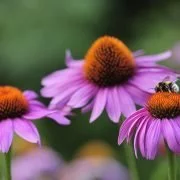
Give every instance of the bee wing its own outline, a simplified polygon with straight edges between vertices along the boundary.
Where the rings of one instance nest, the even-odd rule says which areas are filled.
[[[162,81],[162,82],[171,81],[171,77],[170,76],[166,76]]]

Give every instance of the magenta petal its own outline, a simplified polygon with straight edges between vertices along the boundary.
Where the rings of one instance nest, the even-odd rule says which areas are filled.
[[[90,119],[90,122],[92,122],[98,118],[100,116],[104,109],[106,104],[107,96],[107,89],[105,88],[103,89],[99,89],[99,90],[95,98],[94,104]]]
[[[149,126],[149,122],[150,118],[149,116],[143,125],[143,127],[142,127],[140,132],[139,133],[139,148],[141,153],[143,157],[146,157],[146,148],[145,144],[146,138],[145,140],[146,136],[146,133]]]
[[[81,109],[81,112],[84,113],[88,112],[92,110],[94,105],[94,100],[93,100]]]
[[[160,54],[154,55],[149,55],[137,57],[136,60],[137,63],[144,62],[142,63],[147,62],[156,62],[161,61],[167,59],[171,57],[172,53],[171,51],[167,51]]]
[[[7,120],[2,120],[0,123],[0,150],[2,153],[6,153],[8,152],[10,147],[12,143],[13,135],[13,128],[12,121],[9,119],[5,119]]]
[[[77,86],[82,83],[83,80],[84,82],[84,79],[81,74],[76,74],[78,75],[71,75],[65,76],[67,75],[60,77],[62,78],[56,78],[57,82],[54,83],[50,85],[48,85],[41,89],[41,95],[45,97],[53,97],[61,93],[62,93],[68,89],[72,88],[73,86]],[[70,77],[72,78],[69,78]]]
[[[54,103],[54,105],[60,102],[66,98],[69,97],[70,99],[73,94],[74,93],[80,88],[81,88],[87,83],[84,82],[82,82],[74,86],[73,85],[69,88],[65,90],[58,95],[54,97],[50,103],[50,105],[53,105]]]
[[[162,130],[164,138],[169,147],[172,151],[176,153],[180,153],[180,144],[178,144],[176,137],[175,132],[170,120],[164,119],[166,120],[162,120]]]
[[[123,122],[121,127],[120,128],[118,140],[118,144],[120,145],[124,140],[126,137],[128,142],[131,137],[135,129],[137,124],[138,124],[141,119],[142,118],[147,115],[146,109],[143,108],[137,111],[128,118]]]
[[[128,84],[125,86],[125,89],[131,96],[134,102],[139,105],[144,106],[147,101],[147,100],[150,96],[151,94],[147,92],[140,89],[134,85]]]
[[[52,113],[53,112],[47,109],[47,108],[36,105],[30,105],[29,108],[29,112],[24,115],[23,116],[24,119],[34,120],[45,117],[46,116]]]
[[[92,97],[96,94],[97,90],[98,89],[94,86],[90,84],[88,84],[84,86],[75,92],[72,96],[70,100],[67,105],[72,107],[75,108],[79,108],[83,106],[89,102]]]
[[[30,106],[37,106],[44,107],[45,109],[45,105],[39,101],[35,100],[30,100],[29,103]]]
[[[108,89],[107,97],[106,110],[110,119],[114,122],[117,123],[119,122],[119,120],[121,113],[120,102],[118,98],[117,97],[119,96],[118,92],[117,87],[113,87],[115,88]]]
[[[66,61],[66,65],[71,68],[82,67],[84,62],[85,61],[79,60],[74,60],[71,54],[70,50],[66,50],[66,59],[65,57]]]
[[[146,146],[145,144],[146,152],[146,158],[149,159],[154,159],[157,153],[159,145],[160,138],[161,132],[161,120],[156,119],[152,119],[149,125],[146,135],[146,141],[145,139]]]
[[[17,134],[18,135],[24,139],[32,143],[36,143],[40,144],[40,137],[37,129],[33,123],[29,120],[21,119],[15,119],[13,120],[14,130]]]
[[[180,146],[180,127],[175,119],[171,119],[170,121],[172,126],[174,130],[175,136],[178,143]]]
[[[134,111],[135,113],[136,108],[134,102],[131,97],[128,93],[128,92],[125,91],[123,87],[119,87],[119,96],[122,113],[126,116],[124,117],[129,117]]]
[[[134,148],[136,159],[138,157],[137,154],[138,148],[138,144],[141,148],[141,146],[144,146],[144,142],[141,143],[143,144],[139,143],[139,138],[141,137],[139,137],[141,133],[142,129],[143,131],[143,126],[147,123],[148,119],[147,121],[147,117],[146,117],[142,119],[141,120],[137,128],[134,139]]]
[[[37,93],[34,93],[36,92],[29,90],[27,90],[23,92],[23,94],[27,99],[28,100],[36,99],[38,97]]]
[[[65,117],[59,112],[54,112],[56,113],[53,113],[49,115],[48,116],[48,117],[53,119],[54,120],[59,124],[64,125],[68,125],[72,122],[70,120]]]

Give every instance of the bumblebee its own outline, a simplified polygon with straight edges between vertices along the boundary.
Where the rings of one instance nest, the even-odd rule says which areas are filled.
[[[179,86],[174,82],[168,80],[171,78],[167,77],[163,80],[163,81],[158,83],[155,88],[155,92],[173,92],[178,93],[179,91]]]

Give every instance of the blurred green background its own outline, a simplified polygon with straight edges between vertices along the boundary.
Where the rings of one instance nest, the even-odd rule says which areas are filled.
[[[41,87],[40,82],[44,76],[58,69],[65,67],[64,59],[65,49],[70,49],[74,57],[78,59],[83,58],[88,48],[97,37],[104,35],[110,35],[118,37],[122,40],[133,50],[143,49],[148,53],[158,53],[171,48],[180,41],[180,2],[177,0],[113,0],[21,0],[0,0],[0,80],[1,84],[13,85],[23,89],[34,89],[38,94]],[[38,124],[42,138],[57,151],[61,153],[66,160],[71,160],[79,147],[91,140],[97,139],[102,140],[111,145],[115,151],[117,158],[126,164],[123,148],[117,146],[118,126],[110,122],[105,114],[92,124],[88,123],[89,114],[82,115],[77,111],[77,116],[71,118],[72,122],[71,126],[66,127],[58,125],[50,120],[41,120]],[[140,171],[141,178],[149,180],[157,176],[157,174],[153,174],[153,169],[158,169],[159,177],[163,179],[163,174],[166,177],[165,164],[160,156],[156,161],[146,161],[142,159],[138,159],[138,167]],[[179,68],[173,61],[166,64],[169,66]],[[47,105],[49,100],[42,99]]]

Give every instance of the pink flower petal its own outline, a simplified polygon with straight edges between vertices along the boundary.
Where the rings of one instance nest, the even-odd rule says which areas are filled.
[[[115,123],[118,123],[120,118],[121,112],[120,102],[118,98],[118,94],[119,96],[118,92],[117,87],[113,87],[115,88],[108,89],[107,97],[106,110],[110,119]]]
[[[127,140],[128,142],[131,137],[132,136],[137,124],[138,124],[141,119],[142,118],[147,115],[147,110],[144,108],[141,109],[137,111],[128,118],[123,122],[120,128],[118,140],[118,144],[120,145],[127,137]]]
[[[32,105],[30,104],[29,108],[29,112],[24,115],[23,116],[24,119],[35,120],[45,117],[53,112],[54,111],[51,111],[48,109],[44,107],[36,105]]]
[[[32,100],[37,98],[38,96],[36,92],[29,90],[27,90],[23,92],[23,94],[27,99],[28,100]]]
[[[138,150],[138,146],[141,146],[139,147],[144,146],[144,142],[143,141],[141,145],[139,142],[139,138],[141,137],[139,137],[141,133],[142,129],[143,131],[143,126],[147,123],[148,119],[149,118],[145,117],[140,120],[142,121],[140,121],[135,134],[134,141],[134,149],[136,158],[138,158],[137,152]]]
[[[180,143],[179,145],[176,138],[176,134],[170,120],[164,119],[166,120],[162,120],[162,128],[163,136],[166,142],[171,150],[176,153],[180,153]]]
[[[32,143],[36,143],[40,144],[40,137],[37,129],[33,123],[29,120],[21,119],[15,119],[13,120],[14,130],[17,134],[18,135],[24,139]]]
[[[97,91],[97,88],[94,86],[90,84],[88,84],[84,86],[75,92],[72,96],[70,100],[67,105],[72,107],[75,108],[79,108],[87,104],[90,100],[95,95]]]
[[[48,116],[48,117],[53,119],[54,120],[59,124],[64,125],[68,125],[72,122],[70,120],[65,117],[59,112],[54,112],[56,113],[53,113],[49,115]]]
[[[151,121],[147,130],[145,143],[146,145],[145,144],[146,154],[146,158],[149,159],[154,159],[157,153],[159,145],[160,138],[161,132],[161,120],[156,119],[152,119]]]
[[[139,105],[144,106],[146,103],[148,98],[150,97],[151,93],[149,93],[140,89],[136,86],[131,84],[126,84],[128,85],[124,85],[126,86],[124,87],[126,91],[130,94],[134,102]]]
[[[152,122],[149,122],[150,118],[151,117],[147,117],[147,119],[145,123],[143,124],[143,128],[142,126],[140,133],[139,131],[139,148],[141,153],[143,157],[146,157],[146,148],[145,143],[146,139],[144,138],[146,138],[146,134],[148,127],[149,129],[149,124]]]
[[[82,88],[85,84],[86,86],[86,82],[80,82],[82,83],[78,83],[78,84],[73,86],[73,85],[69,88],[65,90],[58,95],[54,97],[50,103],[50,105],[56,104],[64,100],[65,98],[69,97],[69,100],[73,94],[80,88]]]
[[[65,57],[66,61],[66,65],[70,68],[73,68],[82,67],[84,63],[84,61],[82,60],[74,60],[71,54],[70,50],[66,50],[66,59]]]
[[[160,54],[152,55],[141,56],[136,58],[136,62],[139,63],[144,62],[142,63],[147,62],[156,62],[160,61],[165,60],[171,57],[172,53],[171,51],[166,51]]]
[[[107,90],[106,88],[104,89],[99,89],[99,90],[95,98],[93,109],[91,114],[90,121],[91,122],[95,121],[101,114],[103,111],[105,107],[107,98]]]
[[[6,153],[8,152],[10,147],[12,143],[13,137],[13,125],[11,120],[9,119],[5,119],[7,120],[2,120],[0,123],[0,150],[2,153]]]
[[[129,117],[134,111],[135,113],[136,108],[134,102],[131,97],[128,93],[128,91],[127,93],[123,87],[119,87],[119,96],[121,108],[122,113],[126,116],[124,117]]]

